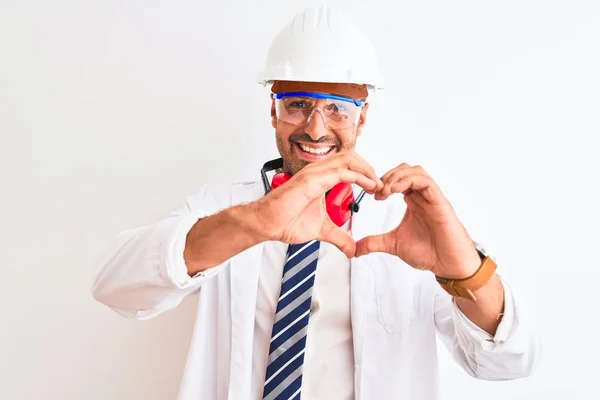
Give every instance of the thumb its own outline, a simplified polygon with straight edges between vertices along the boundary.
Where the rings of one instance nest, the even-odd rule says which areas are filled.
[[[324,223],[322,230],[322,234],[320,240],[331,243],[337,247],[349,258],[355,257],[356,244],[352,236],[329,220]]]
[[[359,257],[370,253],[377,252],[389,252],[386,244],[387,234],[382,234],[378,235],[368,236],[359,240],[356,244],[356,252],[355,257]]]

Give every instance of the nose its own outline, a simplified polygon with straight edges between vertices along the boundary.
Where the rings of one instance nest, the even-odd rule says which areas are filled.
[[[322,137],[327,135],[328,130],[325,124],[325,117],[322,112],[319,108],[315,108],[310,116],[309,116],[305,130],[305,131],[312,139],[316,141]],[[320,116],[316,116],[317,113]]]

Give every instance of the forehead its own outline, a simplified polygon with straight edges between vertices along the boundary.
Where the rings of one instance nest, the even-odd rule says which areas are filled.
[[[366,99],[368,92],[365,85],[342,83],[328,83],[310,82],[288,81],[275,81],[271,89],[273,93],[300,92],[312,92],[337,95],[362,100]]]

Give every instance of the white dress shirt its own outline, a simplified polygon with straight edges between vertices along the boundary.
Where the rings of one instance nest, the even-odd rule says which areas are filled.
[[[539,360],[539,343],[517,298],[503,281],[505,296],[504,316],[493,337],[476,326],[463,315],[449,295],[440,288],[430,272],[415,270],[396,257],[382,253],[375,253],[350,260],[350,267],[328,257],[336,252],[328,251],[315,287],[314,313],[310,320],[305,370],[306,398],[341,398],[331,392],[353,393],[356,400],[389,399],[434,400],[439,397],[436,335],[457,364],[474,377],[486,380],[503,380],[525,377],[531,374]],[[244,251],[214,268],[189,277],[183,256],[187,234],[198,220],[233,205],[253,201],[263,195],[261,183],[204,186],[198,194],[190,197],[182,208],[163,220],[119,234],[99,260],[101,267],[93,286],[94,297],[124,317],[140,319],[152,318],[177,306],[185,297],[196,294],[198,299],[196,321],[178,400],[226,399],[231,400],[259,399],[265,369],[267,345],[271,333],[272,315],[278,296],[278,287],[284,260],[285,245],[262,243]],[[371,197],[364,197],[360,213],[351,219],[352,236],[356,240],[368,235],[387,232],[398,224],[405,210],[403,202],[392,199],[377,202]],[[336,293],[345,292],[350,296],[328,296],[330,286]],[[349,299],[350,319],[346,313]],[[347,348],[351,336],[352,350]],[[339,281],[336,269],[339,264]]]
[[[350,304],[350,261],[338,248],[327,242],[321,242],[319,252],[311,305],[304,361],[301,399],[306,400],[329,399],[344,400],[354,398],[354,364]],[[253,346],[252,399],[261,399],[268,358],[268,352],[275,313],[281,287],[282,274],[286,259],[287,244],[279,242],[269,242],[264,245],[263,262],[259,273]],[[342,227],[349,233],[350,220]]]

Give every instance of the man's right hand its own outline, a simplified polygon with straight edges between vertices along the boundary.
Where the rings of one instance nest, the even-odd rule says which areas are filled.
[[[252,204],[255,211],[256,223],[260,226],[259,231],[268,239],[293,244],[303,243],[312,240],[326,241],[335,245],[350,258],[355,254],[356,244],[350,235],[332,222],[326,211],[325,193],[340,182],[359,185],[368,193],[374,193],[382,188],[383,184],[371,166],[354,151],[337,154],[325,160],[309,164],[297,173],[293,175],[291,179]]]

